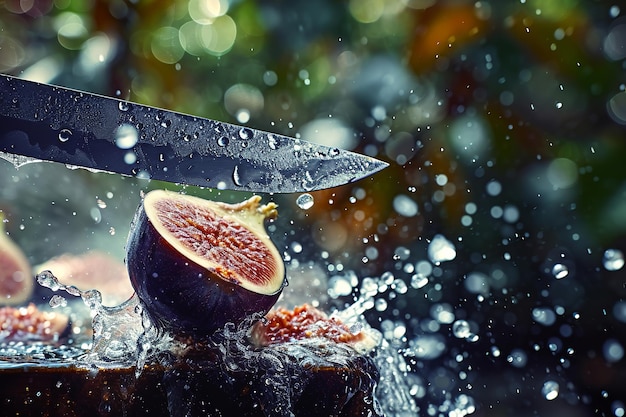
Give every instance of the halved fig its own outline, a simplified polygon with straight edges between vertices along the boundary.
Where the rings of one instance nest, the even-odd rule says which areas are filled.
[[[33,291],[34,284],[34,280],[29,262],[22,251],[6,234],[3,227],[3,217],[0,212],[0,305],[15,305],[22,304],[29,299]]]
[[[264,220],[278,215],[274,202],[259,207],[260,197],[254,196],[240,204],[227,204],[162,190],[147,193],[134,218],[127,246],[127,266],[132,285],[150,317],[156,325],[172,333],[193,336],[208,336],[229,322],[237,325],[256,314],[263,315],[275,304],[285,283],[285,268],[280,254],[265,231]]]
[[[93,250],[77,255],[68,253],[57,256],[35,267],[35,273],[39,274],[44,271],[51,271],[65,286],[75,286],[82,289],[95,288],[101,293],[103,305],[111,306],[119,304],[129,298],[133,292],[125,265],[119,260],[103,252]]]

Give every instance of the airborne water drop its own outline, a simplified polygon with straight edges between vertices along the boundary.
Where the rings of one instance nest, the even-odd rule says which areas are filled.
[[[558,263],[553,266],[552,271],[552,275],[557,279],[562,279],[568,276],[569,272],[569,271],[566,265],[559,263]]]
[[[432,263],[437,264],[445,261],[449,261],[455,259],[456,255],[456,250],[454,244],[441,235],[435,235],[430,243],[428,247],[428,256]]]
[[[547,400],[553,400],[557,398],[559,394],[559,384],[555,381],[551,380],[547,380],[543,385],[542,389],[542,393]]]
[[[314,198],[311,194],[307,193],[303,193],[296,199],[296,203],[300,209],[307,210],[314,206]]]
[[[608,249],[604,252],[603,259],[603,264],[606,270],[611,271],[616,271],[622,269],[625,263],[624,256],[623,252],[617,249]]]

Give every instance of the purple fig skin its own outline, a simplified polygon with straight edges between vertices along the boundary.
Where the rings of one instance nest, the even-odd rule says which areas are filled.
[[[149,218],[142,202],[139,207],[132,224],[126,249],[127,255],[126,262],[131,282],[148,315],[156,326],[174,335],[196,337],[208,337],[227,323],[238,325],[256,314],[259,318],[270,310],[281,294],[285,278],[279,290],[272,294],[259,294],[216,276],[213,272],[199,265],[174,248],[156,229]]]

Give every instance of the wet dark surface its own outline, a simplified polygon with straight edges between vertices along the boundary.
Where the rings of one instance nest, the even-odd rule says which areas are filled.
[[[222,350],[229,345],[199,347],[178,357],[163,355],[154,364],[146,366],[138,377],[135,368],[112,364],[98,369],[77,358],[78,349],[54,348],[43,346],[31,347],[27,353],[21,345],[0,346],[0,385],[2,389],[2,411],[4,415],[53,416],[174,416],[178,415],[275,416],[325,416],[332,415],[343,416],[382,415],[381,407],[374,400],[373,391],[379,376],[373,360],[366,356],[358,356],[348,349],[319,346],[289,345],[278,348],[267,348],[264,353],[229,350],[230,357],[225,358]],[[14,354],[6,356],[11,348]]]

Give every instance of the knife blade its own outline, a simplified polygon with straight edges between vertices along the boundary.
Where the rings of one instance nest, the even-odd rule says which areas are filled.
[[[304,192],[334,187],[362,179],[386,167],[387,163],[371,157],[251,128],[199,117],[63,87],[29,81],[6,75],[0,75],[0,154],[5,153],[4,159],[14,159],[15,155],[32,160],[50,161],[91,170],[212,188],[271,193]]]

